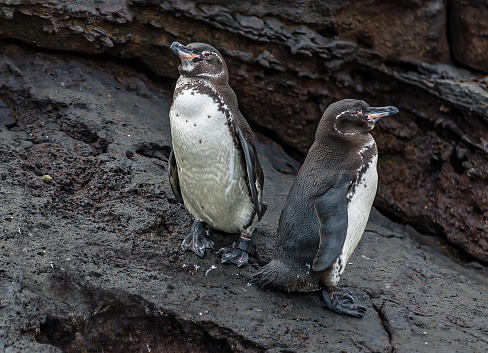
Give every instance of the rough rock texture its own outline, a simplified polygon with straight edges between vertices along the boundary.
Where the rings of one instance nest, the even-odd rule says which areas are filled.
[[[374,133],[381,153],[378,167],[380,183],[376,205],[390,215],[416,226],[419,230],[433,234],[444,234],[448,240],[484,262],[488,261],[488,239],[486,230],[488,226],[488,187],[487,183],[488,171],[487,159],[488,149],[488,134],[487,123],[473,114],[468,113],[460,108],[453,108],[433,97],[425,96],[420,97],[418,92],[409,87],[401,87],[402,94],[409,101],[416,101],[415,105],[403,102],[398,105],[403,114],[394,119],[384,119],[378,126]],[[471,92],[473,111],[481,108],[484,88],[462,81],[457,74],[461,71],[440,65],[435,66],[424,64],[421,69],[439,82],[431,89],[437,93],[442,90],[449,91],[452,96],[465,96],[466,92]],[[457,105],[465,103],[460,98]]]
[[[448,0],[450,11],[449,19],[451,23],[450,29],[450,33],[452,40],[452,51],[454,56],[457,61],[467,66],[488,73],[488,57],[486,53],[488,49],[488,24],[486,20],[488,13],[488,0],[466,0],[462,1]]]
[[[59,1],[3,1],[0,7],[0,37],[14,39],[45,48],[134,59],[161,76],[176,78],[178,61],[168,48],[174,39],[184,43],[199,41],[212,43],[225,55],[230,71],[231,83],[238,96],[241,109],[255,129],[270,137],[299,159],[310,146],[320,115],[330,103],[343,98],[361,98],[373,105],[397,105],[402,111],[390,121],[379,122],[377,132],[380,150],[385,157],[380,167],[381,181],[376,206],[382,211],[421,230],[444,236],[475,258],[488,263],[488,208],[487,193],[488,90],[485,83],[469,81],[485,76],[451,66],[450,50],[459,63],[486,71],[486,1],[425,1],[409,0],[389,2],[379,0],[361,1],[225,1],[105,1],[83,0],[60,2]],[[14,117],[0,102],[0,121]]]
[[[218,257],[209,253],[202,259],[179,250],[180,243],[189,230],[192,220],[182,205],[176,204],[171,193],[166,169],[170,143],[168,116],[171,91],[126,67],[104,60],[82,59],[64,54],[37,53],[31,49],[1,43],[0,97],[4,109],[10,109],[7,127],[0,127],[0,350],[7,353],[26,352],[397,352],[486,352],[488,331],[486,326],[488,281],[480,264],[462,267],[431,247],[438,239],[423,237],[410,228],[393,223],[374,211],[362,241],[351,259],[341,284],[354,290],[357,301],[368,307],[365,319],[339,316],[324,309],[317,294],[288,294],[262,291],[248,285],[248,281],[269,258],[279,214],[293,177],[276,171],[283,163],[281,158],[273,167],[265,155],[261,155],[266,175],[265,194],[269,209],[255,234],[250,265],[242,269],[221,265]],[[239,235],[213,234],[217,246],[226,245]]]
[[[223,4],[201,1],[165,1],[156,6],[150,1],[97,2],[80,0],[66,3],[55,2],[47,4],[19,1],[3,8],[3,18],[7,20],[0,23],[0,37],[17,39],[46,48],[78,51],[91,54],[102,53],[139,59],[155,72],[163,76],[176,77],[178,61],[168,48],[173,40],[185,42],[200,41],[212,43],[225,54],[232,69],[231,82],[237,93],[244,113],[262,128],[274,131],[280,141],[303,153],[308,149],[319,118],[326,106],[337,99],[363,90],[359,84],[352,85],[350,65],[366,65],[368,70],[377,66],[376,61],[429,62],[449,60],[444,24],[445,10],[441,2],[432,0],[422,4],[416,1],[407,1],[399,6],[382,1],[333,1],[289,2],[257,1],[252,4],[234,1]],[[368,93],[369,97],[376,97],[377,90]]]

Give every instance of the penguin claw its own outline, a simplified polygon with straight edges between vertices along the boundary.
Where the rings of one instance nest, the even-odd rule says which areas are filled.
[[[338,292],[340,293],[334,292],[330,294],[326,291],[322,291],[322,297],[327,308],[340,314],[342,314],[362,318],[367,310],[367,308],[361,305],[353,304],[354,299],[350,293],[353,293],[349,290],[340,288]]]
[[[189,250],[193,252],[202,259],[205,254],[205,249],[210,249],[214,250],[214,245],[213,241],[209,239],[206,235],[205,223],[199,221],[195,221],[193,225],[190,233],[184,240],[181,245],[181,249],[184,253]]]
[[[240,268],[248,264],[249,255],[247,251],[249,244],[249,240],[241,237],[239,240],[239,243],[233,243],[231,247],[222,248],[215,253],[222,256],[221,262],[225,264],[230,263],[236,264],[238,268]]]
[[[354,299],[352,295],[352,291],[346,288],[336,288],[335,294],[340,302],[345,302],[354,303]]]
[[[212,241],[206,237],[195,237],[190,233],[181,244],[181,250],[184,252],[189,251],[189,250],[193,252],[201,258],[204,258],[205,253],[205,249],[209,249],[214,250],[214,245]]]
[[[216,254],[218,255],[222,255],[222,257],[221,262],[225,264],[230,263],[236,264],[238,268],[240,268],[248,264],[248,260],[249,258],[248,253],[240,249],[229,247],[227,248],[223,248],[219,250]]]

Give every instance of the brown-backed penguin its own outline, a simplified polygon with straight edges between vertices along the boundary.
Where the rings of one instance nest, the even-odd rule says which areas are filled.
[[[203,258],[206,248],[214,249],[213,243],[207,236],[207,227],[230,233],[240,233],[240,239],[238,243],[218,251],[222,258],[222,263],[233,263],[240,267],[248,263],[248,244],[256,224],[265,212],[266,206],[262,201],[263,189],[263,172],[256,153],[253,134],[247,122],[239,110],[236,95],[228,83],[228,72],[226,64],[220,52],[208,44],[192,43],[186,46],[174,41],[171,46],[172,51],[182,60],[179,69],[180,76],[177,82],[169,115],[173,149],[169,160],[170,181],[176,200],[184,204],[195,219],[190,232],[181,245],[183,251],[191,250]]]
[[[348,99],[331,104],[323,114],[316,133],[314,142],[291,188],[280,217],[275,246],[271,262],[264,267],[257,273],[252,282],[262,288],[275,288],[288,292],[304,292],[320,290],[326,307],[336,312],[363,318],[366,309],[364,306],[355,304],[351,291],[337,287],[340,277],[344,270],[365,229],[376,192],[378,179],[376,167],[378,155],[375,141],[369,132],[373,129],[376,121],[381,117],[397,113],[397,107],[371,107],[363,101]]]

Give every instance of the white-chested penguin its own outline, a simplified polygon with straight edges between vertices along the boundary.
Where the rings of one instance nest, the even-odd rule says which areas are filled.
[[[248,263],[248,244],[256,224],[265,212],[266,206],[263,202],[263,172],[257,156],[252,132],[247,122],[239,110],[236,95],[228,83],[228,72],[226,64],[219,51],[207,44],[199,43],[192,43],[186,46],[174,41],[171,46],[172,51],[182,60],[179,69],[180,76],[177,82],[169,115],[173,147],[169,162],[170,180],[173,192],[177,201],[184,204],[195,219],[190,233],[184,240],[181,246],[183,251],[191,250],[203,258],[206,248],[214,249],[213,243],[207,236],[207,226],[228,233],[240,233],[240,239],[238,243],[218,251],[222,258],[222,263],[233,263],[240,267]]]
[[[350,291],[337,287],[341,275],[346,267],[348,260],[361,238],[367,223],[377,187],[377,149],[375,141],[369,132],[373,129],[376,121],[381,117],[397,113],[397,107],[370,107],[365,101],[346,99],[330,105],[323,115],[317,129],[314,142],[291,188],[280,217],[275,246],[271,262],[261,269],[251,282],[262,288],[274,288],[289,292],[304,292],[320,290],[326,307],[341,314],[363,317],[366,307],[355,304]]]

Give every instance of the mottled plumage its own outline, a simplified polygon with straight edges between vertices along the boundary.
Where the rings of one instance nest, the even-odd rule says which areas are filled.
[[[230,233],[241,232],[241,238],[238,244],[232,248],[221,249],[223,262],[231,262],[241,266],[247,263],[247,244],[257,222],[264,215],[265,205],[262,200],[263,173],[257,157],[252,131],[239,110],[236,95],[229,85],[227,68],[224,60],[219,52],[208,44],[194,43],[184,46],[175,42],[171,47],[183,62],[179,67],[180,77],[177,82],[170,112],[170,120],[173,149],[170,161],[170,181],[176,198],[179,202],[183,202],[196,221],[189,236],[185,240],[182,245],[183,250],[191,250],[203,257],[205,248],[213,248],[213,243],[206,237],[205,224],[212,228]]]

